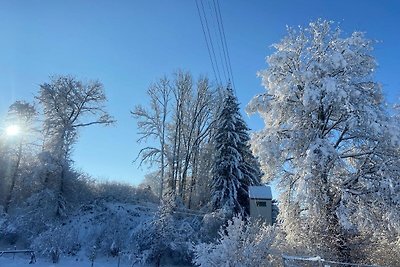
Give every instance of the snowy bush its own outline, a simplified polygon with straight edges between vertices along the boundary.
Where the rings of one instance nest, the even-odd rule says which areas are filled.
[[[195,246],[194,250],[195,254],[195,258],[193,261],[196,265],[204,267],[218,266],[235,267],[251,267],[272,266],[270,261],[270,250],[275,238],[275,232],[274,228],[265,224],[244,220],[240,217],[234,217],[233,219],[228,221],[226,228],[221,228],[219,232],[220,237],[216,243],[202,243]]]
[[[131,249],[132,242],[129,238],[132,234],[136,225],[140,225],[144,221],[148,220],[153,211],[152,209],[140,206],[117,203],[110,203],[99,201],[92,204],[87,204],[83,205],[68,217],[55,223],[53,226],[36,236],[32,243],[31,247],[40,253],[48,257],[52,258],[55,250],[61,255],[75,256],[78,255],[86,255],[89,259],[92,255],[94,246],[96,254],[107,256],[116,256],[121,251],[127,251]]]
[[[19,235],[16,228],[13,224],[8,224],[4,223],[1,230],[1,239],[5,241],[7,244],[11,245],[15,245],[19,238]]]
[[[127,184],[114,182],[98,182],[96,183],[92,183],[92,186],[96,199],[102,199],[108,201],[118,202],[125,203],[140,203],[151,202],[156,203],[158,200],[151,190],[147,188],[138,188]]]
[[[59,260],[61,254],[70,255],[75,255],[80,248],[77,236],[78,232],[66,231],[65,227],[57,226],[42,233],[35,238],[31,246],[34,250],[45,256],[50,258],[53,263],[57,263]]]
[[[192,254],[191,249],[191,244],[196,238],[196,232],[191,221],[186,218],[180,217],[173,211],[174,207],[170,206],[172,204],[164,203],[160,206],[158,211],[152,219],[144,223],[136,229],[132,237],[135,242],[135,246],[132,254],[136,261],[142,263],[142,264],[147,263],[155,264],[157,266],[169,259],[174,261],[173,264],[186,264],[191,262]]]
[[[388,238],[388,234],[383,234],[378,232],[370,233],[370,236],[363,237],[362,241],[357,243],[358,253],[354,255],[357,262],[361,262],[369,264],[374,264],[382,266],[400,266],[400,237],[395,237],[395,234]]]
[[[14,210],[13,214],[9,215],[5,224],[5,229],[4,234],[7,238],[9,243],[19,242],[24,245],[27,245],[42,232],[48,229],[53,225],[55,210],[51,208],[56,200],[54,193],[50,190],[44,190],[33,195],[29,198],[18,208]]]
[[[217,211],[209,213],[208,213],[203,217],[202,221],[200,238],[202,242],[206,242],[206,243],[214,241],[219,237],[219,231],[221,228],[232,215],[228,215],[227,213],[222,210],[217,210]]]
[[[79,239],[79,230],[63,225],[57,225],[46,231],[37,236],[33,241],[31,247],[40,254],[50,259],[53,263],[57,263],[62,255],[75,256],[78,254],[81,249],[81,243]]]

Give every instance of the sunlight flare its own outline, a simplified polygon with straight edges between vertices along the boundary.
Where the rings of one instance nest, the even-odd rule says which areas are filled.
[[[20,134],[20,127],[17,125],[11,125],[6,128],[6,134],[9,136],[16,136]]]

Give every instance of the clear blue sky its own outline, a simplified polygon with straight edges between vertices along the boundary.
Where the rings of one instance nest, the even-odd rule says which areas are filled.
[[[195,0],[136,0],[124,1],[76,0],[64,1],[28,0],[12,1],[0,0],[0,121],[5,114],[9,105],[19,99],[31,101],[38,90],[39,84],[46,82],[50,74],[72,74],[81,79],[98,79],[103,82],[108,100],[108,110],[118,121],[117,125],[109,128],[91,127],[82,131],[73,156],[76,166],[98,178],[131,182],[136,184],[141,181],[146,169],[139,169],[132,162],[140,148],[136,143],[136,123],[129,113],[135,105],[148,102],[145,93],[149,84],[165,74],[169,75],[178,69],[189,70],[196,76],[202,74],[213,75],[197,12]],[[252,97],[263,90],[255,72],[266,67],[265,57],[274,51],[269,46],[284,37],[286,25],[303,25],[320,17],[339,22],[347,35],[356,30],[367,32],[367,37],[381,41],[376,47],[374,54],[380,66],[375,77],[383,84],[388,102],[398,101],[400,94],[400,33],[400,1],[358,1],[262,0],[244,1],[220,0],[224,24],[238,97],[244,107]],[[258,129],[262,126],[258,118],[246,118],[251,128]]]

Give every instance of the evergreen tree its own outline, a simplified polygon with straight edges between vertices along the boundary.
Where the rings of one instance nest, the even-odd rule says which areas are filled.
[[[215,146],[215,159],[212,182],[212,205],[213,209],[222,209],[232,213],[241,213],[245,215],[249,214],[248,199],[248,186],[253,185],[259,185],[262,174],[257,161],[250,150],[248,128],[239,111],[239,105],[236,97],[232,89],[228,86],[221,111],[216,121]]]

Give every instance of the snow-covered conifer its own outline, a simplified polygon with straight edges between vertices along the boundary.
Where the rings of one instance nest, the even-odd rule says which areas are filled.
[[[223,209],[230,213],[237,213],[248,214],[248,186],[253,185],[259,185],[262,174],[256,159],[250,150],[248,128],[239,111],[239,105],[236,97],[232,89],[228,86],[221,111],[216,121],[215,144],[215,159],[212,182],[212,205],[214,209]]]

